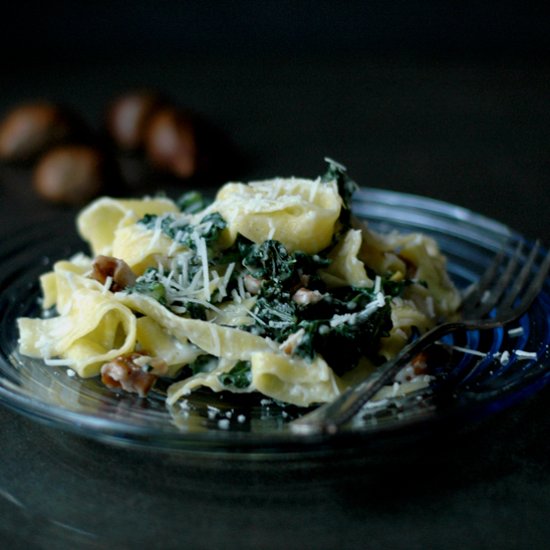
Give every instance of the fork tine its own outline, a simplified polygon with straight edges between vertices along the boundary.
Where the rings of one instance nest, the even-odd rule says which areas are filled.
[[[479,279],[479,280],[473,283],[464,291],[462,301],[462,308],[465,310],[469,310],[475,306],[481,298],[486,290],[490,287],[494,279],[498,272],[498,269],[503,262],[504,256],[504,251],[502,248],[494,257],[490,265]]]
[[[521,292],[528,278],[540,248],[540,241],[537,240],[529,254],[529,255],[520,272],[510,290],[503,300],[499,308],[503,309],[512,307],[517,297]]]
[[[550,271],[550,250],[546,255],[543,261],[539,267],[539,271],[525,292],[520,303],[513,309],[516,318],[522,315],[530,306],[542,289],[547,276]],[[510,310],[501,312],[499,317],[506,319],[510,314]]]
[[[468,313],[469,317],[475,317],[480,318],[484,317],[493,309],[500,299],[507,288],[509,287],[510,281],[515,271],[523,249],[523,244],[521,241],[516,248],[515,252],[510,258],[508,263],[504,271],[500,276],[496,284],[491,289],[486,291],[481,297],[480,301],[474,311],[469,311]]]

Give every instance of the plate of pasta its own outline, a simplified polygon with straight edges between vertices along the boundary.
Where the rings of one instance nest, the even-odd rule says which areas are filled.
[[[446,338],[406,367],[392,385],[384,388],[337,436],[297,434],[292,429],[292,421],[368,376],[412,339],[441,321],[459,317],[460,291],[478,278],[497,249],[511,250],[524,238],[504,225],[461,208],[430,199],[383,190],[358,187],[341,164],[329,159],[325,174],[314,179],[286,177],[243,183],[227,182],[210,200],[193,191],[174,199],[162,195],[123,199],[103,196],[87,205],[78,215],[73,238],[60,223],[26,230],[1,245],[0,401],[22,413],[85,436],[121,444],[200,451],[265,452],[318,449],[370,440],[383,434],[407,432],[448,419],[481,417],[535,391],[550,379],[548,285],[527,314],[514,326],[484,334],[471,333]]]

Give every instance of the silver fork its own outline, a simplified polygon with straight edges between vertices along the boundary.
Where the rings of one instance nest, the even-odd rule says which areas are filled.
[[[298,433],[336,433],[342,425],[349,421],[383,386],[389,384],[402,369],[419,353],[445,335],[460,330],[482,330],[491,329],[505,325],[521,317],[528,309],[540,292],[550,268],[550,252],[548,252],[539,267],[538,273],[531,275],[540,249],[540,243],[538,240],[522,263],[523,245],[519,244],[512,255],[508,257],[501,249],[480,279],[464,291],[461,304],[461,317],[459,321],[447,322],[436,326],[414,341],[405,346],[397,356],[383,364],[367,379],[355,386],[348,388],[335,400],[320,407],[289,424],[291,430]]]

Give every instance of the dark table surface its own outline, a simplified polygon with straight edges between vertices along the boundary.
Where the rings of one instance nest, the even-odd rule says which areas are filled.
[[[550,388],[481,423],[445,434],[437,433],[405,451],[376,454],[365,448],[349,454],[255,460],[150,452],[114,447],[57,431],[0,406],[0,545],[4,548],[360,548],[547,548],[550,537],[550,392]],[[205,114],[232,137],[247,159],[238,176],[244,180],[282,175],[315,177],[323,168],[324,155],[342,161],[359,184],[428,196],[460,205],[501,221],[530,238],[540,237],[549,246],[550,176],[550,65],[527,58],[454,59],[412,58],[401,55],[261,55],[239,53],[223,56],[194,55],[123,61],[115,58],[85,65],[39,64],[30,71],[12,68],[0,91],[1,111],[23,100],[44,97],[70,104],[96,124],[107,101],[121,91],[141,85],[162,89],[183,104]],[[0,236],[54,217],[65,220],[70,231],[75,208],[46,204],[31,191],[29,170],[3,167],[0,176]],[[141,193],[136,186],[127,192]]]

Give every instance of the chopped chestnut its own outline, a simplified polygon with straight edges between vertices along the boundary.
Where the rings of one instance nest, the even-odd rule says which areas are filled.
[[[109,289],[113,292],[117,292],[135,284],[136,280],[136,276],[127,263],[120,259],[108,256],[100,255],[95,258],[92,267],[92,272],[91,277],[104,285],[110,277],[111,283]]]
[[[246,274],[243,279],[244,286],[247,291],[252,295],[257,295],[260,291],[262,283],[262,280],[255,277],[249,274]]]
[[[429,357],[426,352],[421,352],[412,358],[410,363],[413,368],[415,375],[419,375],[426,374],[428,370],[428,363]]]
[[[305,288],[300,288],[292,295],[292,300],[299,305],[305,305],[314,304],[320,301],[324,296],[317,290],[312,290]]]
[[[156,373],[152,372],[152,366],[147,363],[151,359],[142,353],[134,352],[129,354],[120,356],[108,363],[104,364],[101,368],[101,379],[103,384],[110,388],[119,389],[132,393],[136,393],[141,397],[145,397],[152,388],[158,377]],[[142,365],[142,360],[146,361]]]

